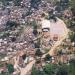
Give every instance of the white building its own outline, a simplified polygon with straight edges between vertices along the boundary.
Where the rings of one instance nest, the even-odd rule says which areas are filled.
[[[42,25],[42,29],[43,31],[47,31],[50,30],[50,21],[45,19],[43,19],[41,23]]]
[[[41,21],[42,27],[43,32],[50,32],[51,39],[52,38],[58,39],[57,38],[57,37],[60,38],[64,36],[62,35],[64,35],[66,31],[64,30],[67,30],[66,27],[65,23],[60,19],[58,17],[56,22],[55,22],[52,20],[48,20],[44,19]]]

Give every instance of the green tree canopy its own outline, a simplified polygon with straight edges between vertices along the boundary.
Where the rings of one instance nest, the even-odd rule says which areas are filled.
[[[23,0],[14,0],[15,7],[16,6],[20,6],[21,5],[21,1]]]
[[[41,0],[32,0],[30,1],[31,5],[31,9],[32,7],[37,9],[39,4],[40,4]]]
[[[75,42],[75,33],[73,32],[72,31],[69,35],[69,39],[71,39],[71,42]]]
[[[42,57],[42,51],[41,53],[40,49],[37,49],[35,55],[40,57],[41,55]]]
[[[51,75],[55,74],[56,68],[57,67],[53,64],[46,64],[44,67],[44,71],[46,74]]]
[[[44,75],[43,72],[42,73],[39,69],[38,71],[34,66],[32,69],[31,75]]]
[[[34,21],[33,20],[31,24],[33,27],[33,34],[36,35],[38,34],[37,28],[37,24],[35,20]]]
[[[37,29],[37,24],[35,20],[34,21],[33,20],[31,24],[33,27],[33,29]]]
[[[8,72],[4,72],[0,74],[1,75],[10,75]]]
[[[7,64],[7,67],[8,71],[10,74],[14,72],[14,68],[12,64]]]
[[[34,43],[35,47],[36,48],[40,48],[41,43],[40,42],[40,38],[39,40],[38,38],[36,43]]]
[[[6,29],[9,30],[10,28],[10,31],[13,27],[17,27],[18,25],[19,24],[14,21],[7,21],[6,25]]]
[[[68,65],[63,64],[62,63],[59,67],[57,72],[56,75],[68,75],[69,71],[69,69]]]
[[[69,67],[70,71],[69,75],[75,75],[75,60],[71,60],[70,63]]]
[[[48,53],[45,58],[45,61],[50,61],[51,59],[51,57]]]
[[[75,15],[75,0],[70,0],[70,6],[72,9],[73,14]]]

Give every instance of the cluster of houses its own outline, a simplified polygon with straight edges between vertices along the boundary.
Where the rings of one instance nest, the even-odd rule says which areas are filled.
[[[42,3],[38,6],[39,10],[37,10],[33,8],[31,9],[32,13],[31,15],[27,16],[24,15],[28,12],[28,9],[26,8],[30,8],[30,4],[29,1],[31,0],[23,0],[21,3],[21,7],[19,6],[14,6],[13,2],[8,2],[10,3],[9,6],[8,6],[4,9],[2,9],[3,7],[1,3],[0,4],[0,32],[3,26],[3,28],[4,28],[7,21],[12,20],[10,21],[15,21],[20,24],[25,24],[27,22],[33,21],[34,18],[39,24],[40,28],[41,29],[37,29],[42,31],[39,32],[42,32],[43,38],[42,36],[41,42],[42,48],[40,49],[46,49],[44,48],[48,49],[46,48],[50,49],[53,46],[55,42],[61,39],[65,33],[64,26],[63,28],[64,23],[60,19],[56,18],[57,19],[56,23],[53,19],[50,20],[42,18],[41,17],[41,13],[42,15],[43,11],[48,12],[48,10],[52,10],[56,9],[51,5],[53,4],[48,3],[47,2],[42,0]],[[14,69],[16,69],[15,64],[15,60],[13,59],[18,59],[19,57],[18,64],[19,66],[23,68],[24,66],[25,68],[27,64],[32,61],[36,58],[36,54],[35,56],[36,51],[35,48],[34,43],[32,43],[33,39],[35,39],[35,36],[33,34],[33,30],[31,26],[27,26],[24,30],[25,30],[23,34],[19,37],[16,37],[12,36],[12,35],[7,38],[4,39],[0,38],[0,51],[1,55],[3,53],[7,55],[0,60],[3,64],[3,62],[8,63],[12,63],[14,65]],[[66,52],[66,48],[65,50],[61,50],[63,51],[63,55],[59,56],[55,55],[56,56],[51,57],[51,59],[47,61],[45,61],[43,57],[41,60],[41,63],[37,64],[34,65],[36,65],[38,69],[42,67],[40,66],[44,66],[47,63],[51,63],[58,64],[58,62],[69,63],[67,62],[71,59],[74,59],[75,58],[74,54],[67,55]],[[67,10],[64,11],[64,16],[67,17],[71,17],[72,13],[71,13]],[[0,74],[3,71],[7,72],[6,65],[5,67],[1,67],[0,70]],[[75,46],[73,46],[71,50],[73,50],[74,53],[75,51]],[[14,72],[13,75],[17,75],[16,74],[14,74],[18,72]],[[15,42],[12,41],[12,39],[15,39]],[[11,30],[10,33],[12,33]],[[39,58],[38,56],[37,58]],[[47,6],[46,4],[47,3]],[[13,32],[14,34],[14,31]]]

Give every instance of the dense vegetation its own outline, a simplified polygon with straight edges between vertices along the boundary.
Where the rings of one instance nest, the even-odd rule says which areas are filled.
[[[70,63],[70,67],[69,65],[70,71],[69,75],[75,75],[75,60],[71,60]]]
[[[75,0],[71,0],[70,2],[70,6],[72,9],[73,14],[75,17]]]
[[[14,72],[14,68],[12,64],[8,64],[7,67],[8,71],[10,74]]]
[[[8,73],[4,72],[6,73],[1,73],[0,75],[11,75],[7,72]]]
[[[20,6],[22,0],[14,0],[15,7],[16,6]]]
[[[51,57],[48,53],[45,58],[45,61],[50,61],[51,59]]]
[[[42,55],[42,51],[41,53],[40,49],[37,49],[35,55],[41,57]]]
[[[12,75],[10,74],[14,72],[14,68],[12,64],[6,64],[6,67],[8,71],[7,72],[5,71],[6,72],[2,71],[0,74],[1,75]],[[4,65],[2,64],[0,64],[0,67],[4,67]]]
[[[40,4],[41,0],[32,0],[30,1],[31,5],[31,8],[35,8],[38,9],[38,5]]]
[[[71,42],[75,42],[75,33],[73,32],[72,31],[69,35],[69,37],[71,41]]]
[[[6,26],[6,30],[11,30],[12,28],[16,28],[18,25],[19,24],[14,21],[7,21]]]
[[[32,21],[31,25],[33,26],[33,34],[36,35],[38,34],[37,28],[37,24],[36,21]]]
[[[41,72],[40,68],[38,71],[35,67],[33,67],[31,75],[75,75],[75,60],[71,60],[69,63],[69,65],[67,64],[61,64],[57,65],[51,64],[47,64],[42,68],[43,70]]]

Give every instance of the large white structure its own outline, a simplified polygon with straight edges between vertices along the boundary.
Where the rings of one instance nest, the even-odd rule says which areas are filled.
[[[65,24],[61,19],[57,18],[57,21],[55,23],[53,20],[49,20],[43,19],[41,23],[42,25],[42,30],[48,32],[46,31],[50,31],[50,36],[52,37],[56,36],[61,37],[65,34],[65,27],[66,29]]]
[[[42,25],[42,29],[43,31],[47,31],[50,30],[50,21],[45,19],[43,19],[41,23]]]

